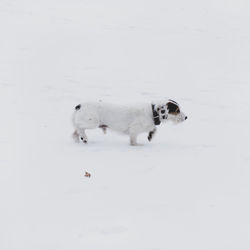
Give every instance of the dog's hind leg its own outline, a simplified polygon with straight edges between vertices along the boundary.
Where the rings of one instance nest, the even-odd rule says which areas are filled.
[[[73,138],[75,142],[79,142],[80,141],[79,138],[80,135],[79,134],[76,129],[72,135]]]
[[[85,131],[85,129],[84,129],[80,128],[82,129],[77,129],[77,133],[78,133],[80,138],[82,142],[86,144],[88,142],[87,137]]]

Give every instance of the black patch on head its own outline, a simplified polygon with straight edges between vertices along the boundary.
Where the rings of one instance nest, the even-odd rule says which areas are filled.
[[[79,110],[81,107],[80,103],[79,106],[78,104],[75,108],[75,110]]]
[[[176,114],[180,113],[180,112],[179,108],[177,104],[172,102],[168,102],[167,104],[168,112],[171,114]]]

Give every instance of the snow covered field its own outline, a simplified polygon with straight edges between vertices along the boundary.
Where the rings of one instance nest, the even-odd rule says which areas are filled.
[[[250,1],[244,0],[177,1],[109,0],[0,0],[0,157],[0,250],[250,250],[250,80]],[[152,143],[147,142],[146,134],[138,137],[143,146],[131,147],[128,143],[128,138],[111,132],[104,136],[101,130],[88,131],[89,145],[75,144],[72,139],[71,115],[75,105],[84,100],[100,100],[122,103],[135,102],[148,102],[164,98],[171,98],[179,102],[183,110],[188,116],[188,120],[177,126],[170,124],[161,125]],[[84,177],[85,169],[92,174],[91,178]]]

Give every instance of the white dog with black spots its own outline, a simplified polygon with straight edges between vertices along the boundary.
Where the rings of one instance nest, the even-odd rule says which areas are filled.
[[[105,134],[107,129],[110,129],[125,134],[129,136],[131,145],[137,145],[137,136],[142,133],[148,133],[148,140],[151,141],[156,132],[156,126],[160,125],[163,122],[170,120],[176,123],[182,122],[187,119],[187,116],[181,111],[178,103],[170,99],[166,101],[156,102],[150,104],[130,105],[125,106],[101,102],[88,102],[77,105],[73,114],[73,124],[75,128],[73,135],[73,137],[77,142],[81,141],[86,144],[88,141],[86,134],[86,130],[89,129],[101,128]]]

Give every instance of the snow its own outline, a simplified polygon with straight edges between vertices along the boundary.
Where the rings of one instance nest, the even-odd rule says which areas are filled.
[[[53,0],[33,1],[0,0],[0,109],[2,117],[0,125],[0,222],[0,250],[101,250],[186,250],[243,250],[250,249],[250,186],[249,182],[250,168],[250,115],[250,43],[249,22],[250,2],[245,0],[178,1],[106,0]],[[129,146],[127,137],[109,131],[105,136],[101,130],[88,131],[89,145],[75,144],[70,136],[73,131],[71,119],[74,106],[87,99],[121,103],[136,102],[147,102],[170,97],[179,102],[183,110],[188,116],[188,120],[177,126],[170,124],[162,125],[151,143],[147,142],[146,134],[140,136],[139,141],[144,146],[133,147]],[[91,178],[84,177],[85,171],[91,172]]]

